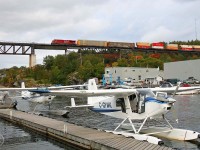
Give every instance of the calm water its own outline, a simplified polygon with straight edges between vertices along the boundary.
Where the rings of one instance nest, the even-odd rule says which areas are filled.
[[[43,136],[37,134],[25,128],[14,125],[6,121],[0,119],[0,133],[4,138],[4,144],[0,148],[0,149],[13,150],[17,150],[28,149],[33,150],[38,149],[51,150],[76,149],[72,147],[72,146],[58,142]],[[181,128],[188,129],[200,132],[200,95],[194,95],[192,96],[176,96],[177,101],[174,108],[171,112],[167,114],[168,119],[172,121],[174,126]],[[79,109],[71,108],[70,111],[69,118],[64,118],[56,116],[52,116],[45,115],[49,117],[87,127],[94,128],[112,130],[116,127],[115,123],[119,123],[121,120],[102,115],[91,111],[86,108],[77,108]],[[175,141],[171,141],[164,139],[165,145],[171,147],[179,149],[200,149],[198,146],[199,143],[195,143]],[[70,105],[69,99],[62,97],[57,97],[52,103],[51,109],[63,109],[65,105]],[[25,111],[31,111],[35,109],[35,104],[28,101],[22,100],[18,100],[18,104],[17,109]],[[47,110],[49,106],[38,105],[36,110]],[[81,99],[77,102],[81,104],[86,103],[86,101]],[[177,125],[174,120],[178,117],[180,122]]]

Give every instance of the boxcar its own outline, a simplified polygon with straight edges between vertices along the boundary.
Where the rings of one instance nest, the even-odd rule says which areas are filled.
[[[121,42],[109,42],[111,41],[107,42],[107,46],[110,47],[114,47],[125,48],[129,48],[134,49],[135,47],[135,43]]]
[[[191,45],[180,45],[180,49],[183,50],[184,50],[188,51],[193,50],[193,46]]]
[[[178,44],[167,44],[166,47],[166,49],[171,50],[178,50]]]
[[[195,51],[200,51],[200,45],[193,45],[194,52]]]
[[[152,43],[151,46],[153,49],[164,49],[164,43],[162,42],[158,42],[156,43]]]
[[[146,42],[137,42],[137,44],[136,42],[137,48],[146,49],[147,49],[151,48],[151,44]]]
[[[102,47],[106,47],[107,46],[107,42],[106,41],[102,41],[88,40],[77,40],[77,45],[82,46],[93,46]]]

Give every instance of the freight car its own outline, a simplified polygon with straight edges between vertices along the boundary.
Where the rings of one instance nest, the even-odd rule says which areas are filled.
[[[55,39],[50,43],[53,45],[76,45],[76,41],[74,40],[65,40],[59,39]]]
[[[191,45],[179,45],[181,50],[188,51],[189,51],[193,50],[193,46]]]
[[[200,51],[200,45],[193,45],[193,49],[196,51]]]
[[[150,49],[151,47],[151,43],[143,42],[136,42],[136,44],[137,48],[144,49]]]
[[[164,49],[165,44],[163,43],[165,42],[159,42],[155,43],[152,43],[151,46],[152,49]]]
[[[134,49],[135,47],[135,43],[119,42],[107,42],[107,47],[111,47],[109,48],[116,47],[125,48],[129,48]]]
[[[77,40],[77,45],[80,46],[92,46],[103,47],[107,47],[107,42],[106,41],[102,41],[88,40]]]
[[[166,49],[169,50],[178,50],[179,49],[178,44],[166,44]]]

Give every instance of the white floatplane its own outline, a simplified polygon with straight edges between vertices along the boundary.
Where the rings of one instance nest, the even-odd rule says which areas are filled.
[[[158,92],[154,94],[151,89],[116,89],[98,90],[94,79],[90,79],[88,85],[88,90],[64,90],[60,91],[56,90],[47,90],[42,93],[54,95],[62,95],[72,97],[72,107],[77,107],[75,103],[73,98],[78,97],[87,97],[87,105],[83,105],[83,107],[89,106],[92,111],[100,112],[101,113],[110,116],[123,119],[123,121],[116,127],[114,131],[106,131],[111,132],[115,134],[121,134],[128,137],[133,137],[139,140],[145,140],[151,143],[158,144],[163,144],[162,140],[161,140],[153,136],[161,136],[167,138],[179,140],[194,140],[200,138],[200,134],[197,132],[189,130],[174,128],[165,116],[166,113],[170,111],[176,101],[173,97],[168,97],[167,92]],[[153,126],[149,127],[145,127],[145,123],[149,120],[156,120],[161,118],[166,126],[164,127],[159,127]],[[122,131],[116,131],[121,127],[131,129],[132,132]],[[177,86],[173,91],[175,92],[180,91]],[[142,123],[135,123],[136,120],[140,120]],[[128,125],[125,121],[129,121]]]
[[[50,110],[50,105],[52,101],[56,96],[54,95],[43,95],[39,94],[42,93],[48,89],[59,90],[66,89],[64,88],[70,89],[82,87],[84,87],[87,85],[79,85],[57,86],[49,87],[39,88],[35,87],[27,88],[26,89],[25,84],[23,81],[21,84],[21,88],[0,88],[0,91],[16,91],[20,92],[21,90],[20,96],[10,97],[11,98],[19,98],[19,97],[23,99],[37,104],[34,109],[33,112],[28,112],[31,113],[39,115],[42,115],[43,113],[47,114],[56,115],[60,115],[64,117],[68,117],[67,116],[69,112],[70,111],[64,110]],[[35,111],[38,105],[39,104],[48,104],[49,106],[49,110],[39,110],[39,112],[37,112]],[[4,96],[0,96],[0,102],[2,97]]]
[[[17,92],[21,91],[21,95],[16,97],[21,97],[22,99],[29,100],[32,102],[41,103],[50,103],[55,97],[54,95],[50,95],[46,96],[44,95],[42,95],[40,94],[44,92],[42,91],[50,90],[48,89],[53,90],[61,90],[67,88],[71,88],[71,89],[79,87],[84,87],[87,85],[76,85],[60,86],[43,87],[39,88],[41,87],[33,87],[29,88],[25,87],[25,83],[23,82],[21,82],[21,88],[0,88],[0,91],[19,91]]]
[[[176,92],[176,95],[189,95],[198,94],[199,92],[199,86],[193,87],[190,86],[190,85],[182,83],[178,83],[180,84],[180,89],[186,89],[195,88],[192,90],[185,90],[184,92],[184,90],[180,92]],[[173,89],[177,87],[173,85],[169,82],[167,82],[163,84],[159,87],[156,87],[156,90],[160,89],[160,91],[163,89],[168,91],[165,92],[171,93],[171,90],[169,89]]]

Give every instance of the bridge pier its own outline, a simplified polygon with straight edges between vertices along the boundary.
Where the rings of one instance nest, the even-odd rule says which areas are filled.
[[[30,68],[35,66],[36,64],[36,55],[34,54],[30,54],[29,57],[29,66]]]

